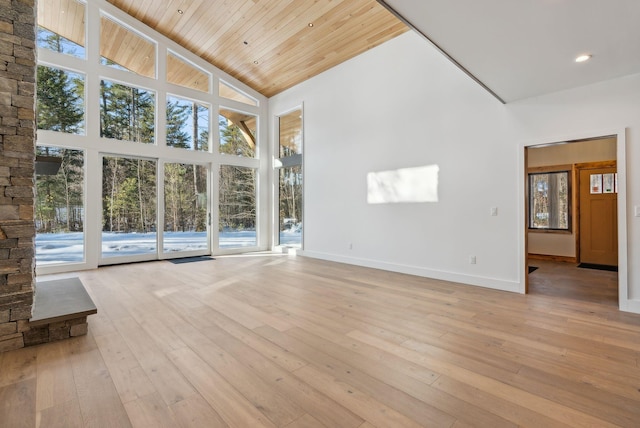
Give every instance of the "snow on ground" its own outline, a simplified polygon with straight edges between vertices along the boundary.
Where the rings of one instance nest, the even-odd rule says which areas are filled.
[[[48,233],[36,235],[36,261],[37,265],[83,262],[84,245],[82,232],[74,232],[72,233]],[[156,233],[118,233],[102,232],[102,258],[117,257],[156,253]],[[177,253],[186,251],[207,250],[207,232],[164,232],[164,253]],[[219,247],[223,249],[251,247],[257,246],[256,231],[227,231],[219,233]],[[280,244],[285,245],[300,245],[301,233],[280,232]]]

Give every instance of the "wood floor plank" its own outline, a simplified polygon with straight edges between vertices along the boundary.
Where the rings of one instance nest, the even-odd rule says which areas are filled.
[[[316,366],[331,373],[335,378],[350,384],[373,397],[384,401],[389,406],[429,426],[449,426],[456,417],[494,427],[511,426],[505,420],[474,406],[433,389],[428,385],[389,367],[383,369],[379,366],[367,364],[365,357],[350,357],[348,352],[336,345],[310,334],[294,336],[277,332],[262,326],[261,333],[275,342],[303,356]]]
[[[287,428],[326,428],[325,425],[321,424],[319,421],[308,414],[304,414],[304,415],[284,427]]]
[[[131,425],[111,377],[107,368],[91,336],[69,339],[71,365],[74,375],[80,408],[85,426],[103,426],[107,420],[109,425],[125,428]]]
[[[303,415],[304,411],[295,404],[280,394],[254,374],[252,369],[240,362],[225,350],[225,342],[220,340],[215,343],[205,338],[190,343],[190,348],[194,350],[196,354],[258,409],[272,422],[277,426],[287,425]]]
[[[454,365],[446,361],[426,356],[414,350],[386,343],[373,337],[362,334],[353,335],[361,340],[368,342],[373,346],[377,346],[422,365],[432,370],[437,370],[444,375],[466,383],[479,389],[485,391],[518,405],[527,407],[541,414],[549,414],[558,421],[575,427],[588,426],[615,427],[614,424],[581,412],[530,392],[501,382],[497,380]]]
[[[22,348],[15,351],[0,353],[0,387],[36,378],[36,370],[37,348]]]
[[[420,390],[428,389],[427,385],[417,380],[389,367],[382,369],[364,358],[355,358],[345,357],[349,353],[338,346],[318,338],[305,337],[304,340],[288,334],[281,334],[264,326],[259,332],[275,342],[302,356],[315,366],[329,373],[336,379],[350,384],[375,398],[380,400],[384,398],[385,403],[406,414],[411,416],[416,420],[427,421],[434,426],[451,424],[455,418],[415,398],[411,393]]]
[[[310,385],[326,394],[375,426],[405,427],[409,428],[422,426],[417,422],[389,407],[383,403],[366,394],[363,393],[347,383],[341,382],[314,367],[308,365],[295,371],[296,375]]]
[[[296,328],[288,331],[287,335],[300,341],[309,344],[318,350],[330,353],[337,358],[347,362],[353,360],[361,370],[374,374],[380,371],[388,370],[416,380],[426,385],[430,384],[438,377],[439,373],[400,358],[379,349],[357,341],[348,336],[332,335],[318,327],[308,328]]]
[[[34,377],[26,380],[21,380],[16,383],[0,386],[0,425],[9,428],[30,428],[35,426],[36,420],[35,400],[36,380]]]
[[[228,425],[234,427],[263,427],[272,428],[276,426],[250,402],[214,370],[195,354],[192,350],[185,348],[170,352],[169,356],[173,362],[189,380],[200,393],[212,406]]]
[[[240,339],[243,335],[235,336],[239,332],[231,326],[232,322],[226,321],[219,324],[217,329],[211,327],[206,330],[206,335],[216,342],[221,341],[225,343],[225,349],[236,358],[255,370],[256,375],[272,386],[276,390],[288,397],[300,407],[327,427],[335,427],[354,428],[362,424],[363,420],[342,406],[299,379],[288,371],[288,364],[281,365],[280,358],[276,359],[269,357],[273,353],[261,354],[262,344],[255,349]],[[287,348],[281,348],[283,352],[293,355]],[[271,351],[275,345],[271,344],[267,349]],[[296,370],[308,364],[304,364],[295,367]],[[265,326],[268,330],[276,332],[278,331]]]
[[[154,342],[139,325],[133,318],[123,318],[115,321],[116,326],[119,333],[124,339],[129,348],[153,385],[163,398],[166,404],[170,405],[179,401],[196,393],[191,384],[187,381],[183,375],[171,362],[167,356],[156,346]]]
[[[36,428],[80,428],[85,426],[82,417],[79,401],[76,399],[65,402],[49,407],[38,412],[36,416]]]
[[[77,398],[76,387],[73,375],[73,370],[66,360],[69,350],[69,345],[67,341],[61,341],[34,348],[37,352],[37,378],[36,401],[36,411],[39,412],[52,407],[58,407],[66,404],[72,401],[77,402]]]
[[[304,360],[300,359],[257,334],[252,330],[245,327],[239,323],[209,307],[204,307],[184,315],[189,317],[190,321],[196,326],[202,330],[204,334],[211,338],[213,333],[212,329],[213,327],[222,329],[235,338],[258,352],[286,370],[293,371],[307,364]]]
[[[137,428],[171,428],[176,427],[177,423],[171,410],[166,404],[158,393],[154,392],[152,394],[135,399],[124,404],[128,416],[133,426]]]
[[[291,328],[291,325],[286,320],[282,318],[263,311],[245,302],[247,300],[245,295],[239,295],[240,299],[235,299],[225,292],[227,289],[215,295],[213,299],[218,304],[222,304],[237,313],[245,313],[250,314],[263,324],[271,326],[281,331]]]
[[[550,428],[559,427],[566,427],[567,424],[557,421],[551,418],[544,413],[540,413],[491,394],[491,393],[462,382],[454,380],[446,376],[441,376],[434,384],[435,387],[471,404],[484,408],[493,413],[520,426],[541,427]]]
[[[225,428],[230,427],[201,395],[194,395],[172,405],[170,407],[179,426],[183,428]]]
[[[250,329],[264,325],[259,316],[251,315],[246,311],[238,310],[238,307],[233,305],[233,299],[216,293],[205,301],[210,306],[217,311],[226,315],[232,317],[244,326]]]
[[[154,393],[156,390],[143,369],[123,338],[117,331],[103,336],[96,336],[95,339],[105,363],[108,368],[116,388],[123,403],[136,400],[140,398]]]

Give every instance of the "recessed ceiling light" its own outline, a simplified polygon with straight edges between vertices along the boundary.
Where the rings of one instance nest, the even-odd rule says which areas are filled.
[[[255,60],[254,63],[254,64],[258,65],[256,64],[259,64],[259,61]]]
[[[308,26],[310,27],[313,27],[314,25],[314,24],[310,22],[309,24],[308,22]]]
[[[577,57],[576,56],[575,62],[579,63],[587,61],[593,56],[589,54],[584,54]]]
[[[180,13],[180,15],[184,14],[184,11],[182,9],[178,9],[177,11],[179,15]]]

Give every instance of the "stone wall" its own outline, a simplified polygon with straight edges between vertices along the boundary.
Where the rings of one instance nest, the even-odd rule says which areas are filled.
[[[29,331],[28,321],[31,316],[34,294],[34,244],[35,234],[34,209],[35,106],[35,86],[36,64],[35,34],[36,22],[34,0],[0,0],[0,352],[23,347],[25,343],[24,333]]]

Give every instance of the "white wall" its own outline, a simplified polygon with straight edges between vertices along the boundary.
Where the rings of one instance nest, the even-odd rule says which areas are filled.
[[[516,230],[518,211],[513,201],[517,198],[516,173],[517,146],[506,138],[505,107],[457,69],[417,35],[408,33],[270,99],[271,117],[304,102],[304,172],[305,183],[304,254],[324,258],[517,291],[519,283]],[[439,165],[439,203],[367,205],[367,173],[433,164]],[[490,207],[498,207],[498,217],[490,216]],[[469,264],[469,255],[477,256],[477,265]]]
[[[305,209],[304,255],[514,291],[524,291],[524,145],[560,140],[566,136],[587,136],[589,130],[631,127],[628,138],[628,164],[637,163],[639,137],[632,137],[640,128],[640,76],[503,106],[451,64],[421,37],[409,32],[270,99],[270,117],[304,102]],[[367,172],[435,164],[440,167],[439,199],[438,203],[367,205],[366,177]],[[637,219],[629,217],[629,261],[639,254],[633,243],[640,241]],[[630,185],[640,177],[632,171],[629,175],[629,202],[640,204],[640,186]],[[633,286],[634,278],[640,278],[640,266],[633,267],[629,277],[632,297],[640,298],[640,284]],[[477,265],[468,264],[469,255],[477,255]],[[498,216],[490,216],[490,207],[498,207]]]

